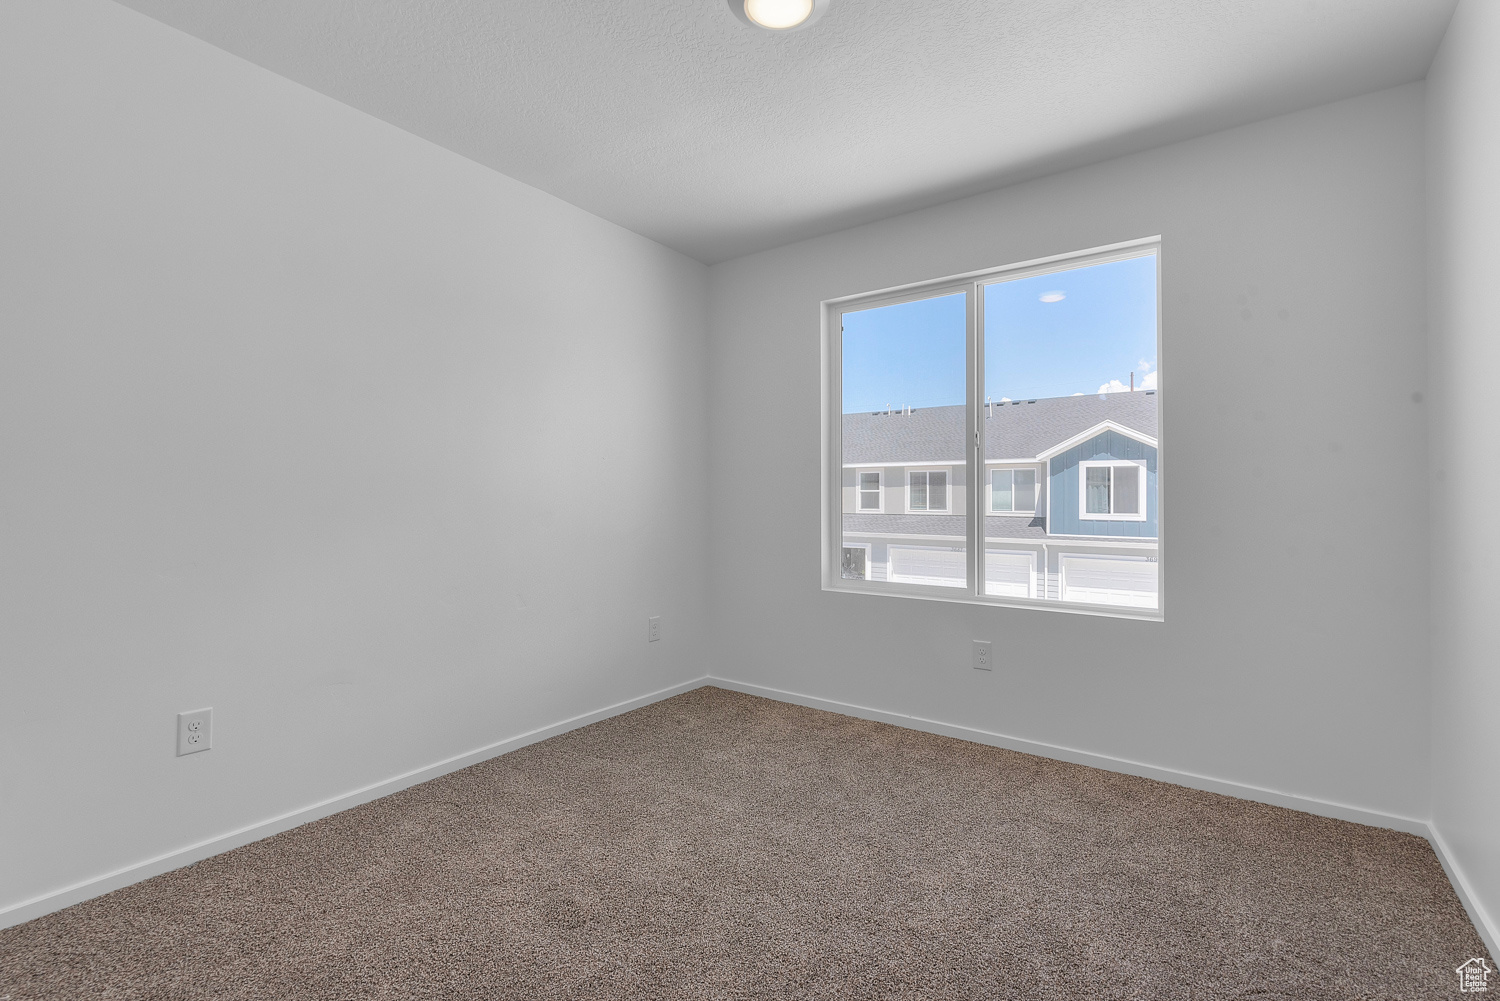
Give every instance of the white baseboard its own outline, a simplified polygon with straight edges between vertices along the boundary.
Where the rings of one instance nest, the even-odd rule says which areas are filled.
[[[704,683],[738,692],[997,747],[1146,778],[1327,817],[1414,834],[1429,841],[1467,913],[1493,957],[1500,957],[1500,934],[1437,829],[1427,821],[1219,779],[1192,773],[957,725],[711,676]]]
[[[322,801],[56,890],[0,909],[0,929],[13,926],[109,892],[391,794],[414,785],[549,738],[703,686],[708,679],[699,678],[548,725]]]
[[[1391,829],[1427,837],[1430,831],[1425,820],[1383,813],[1349,805],[1282,792],[1110,756],[909,715],[870,708],[711,676],[706,683],[743,693],[959,739],[1131,775],[1367,825]]]
[[[1429,827],[1428,837],[1456,893],[1493,958],[1500,960],[1500,928],[1480,901],[1436,825],[1432,823]]]
[[[391,778],[0,909],[0,928],[10,927],[137,882],[342,811],[565,732],[708,685],[793,704],[1127,774],[1343,820],[1416,834],[1429,840],[1462,903],[1493,956],[1500,956],[1500,935],[1438,831],[1426,821],[1248,785],[900,713],[879,710],[709,675],[560,721]]]

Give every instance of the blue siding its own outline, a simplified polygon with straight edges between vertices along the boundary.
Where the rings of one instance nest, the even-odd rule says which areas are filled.
[[[1157,468],[1157,448],[1112,431],[1107,431],[1051,459],[1049,473],[1048,533],[1058,535],[1080,535],[1157,538],[1158,533]],[[1108,459],[1144,460],[1147,468],[1147,516],[1145,521],[1084,520],[1079,517],[1079,462]]]

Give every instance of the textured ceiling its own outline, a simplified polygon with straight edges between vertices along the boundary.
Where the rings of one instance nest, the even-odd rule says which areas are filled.
[[[124,0],[126,5],[615,222],[710,263],[1059,169],[1422,78],[1456,0],[833,0],[819,23],[781,35],[747,28],[715,0]]]

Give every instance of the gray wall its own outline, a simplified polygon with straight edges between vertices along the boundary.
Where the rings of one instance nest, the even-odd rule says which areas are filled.
[[[705,268],[642,238],[105,0],[25,0],[0,5],[0,628],[0,909],[548,724],[701,675],[706,602]],[[174,713],[213,706],[215,749],[175,758]],[[664,615],[664,640],[644,642],[649,614]]]
[[[1488,503],[1500,494],[1500,469],[1493,460],[1496,421],[1493,374],[1500,370],[1500,242],[1500,5],[1490,0],[1465,0],[1457,11],[1428,81],[1432,356],[1431,484],[1434,521],[1432,555],[1433,716],[1433,822],[1478,907],[1487,912],[1491,930],[1500,918],[1500,727],[1495,723],[1500,694],[1500,533]]]
[[[711,268],[714,537],[753,539],[736,560],[715,562],[712,589],[717,673],[746,683],[1020,737],[1410,818],[1426,817],[1428,801],[1427,561],[1424,388],[1423,86],[1418,83],[1143,153],[725,263]],[[1162,485],[1166,622],[1154,623],[820,591],[820,300],[1161,233],[1164,298]],[[731,488],[745,464],[781,469],[785,503],[763,506]],[[970,642],[977,637],[1002,644],[1013,663],[990,674],[970,669]],[[1370,470],[1411,469],[1411,475],[1381,476],[1378,503],[1358,500]],[[1225,490],[1228,468],[1244,488]]]

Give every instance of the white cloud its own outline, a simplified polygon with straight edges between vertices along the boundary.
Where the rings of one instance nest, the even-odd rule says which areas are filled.
[[[1152,362],[1146,359],[1141,359],[1138,363],[1138,368],[1143,372],[1149,372],[1154,367]]]
[[[1011,399],[1008,397],[1002,397],[999,402],[1003,403],[1007,402],[1011,402]]]
[[[1129,392],[1131,387],[1116,378],[1100,386],[1097,391],[1098,394],[1103,394],[1121,392]],[[1142,377],[1135,386],[1135,390],[1153,390],[1157,388],[1157,373],[1149,372]]]

